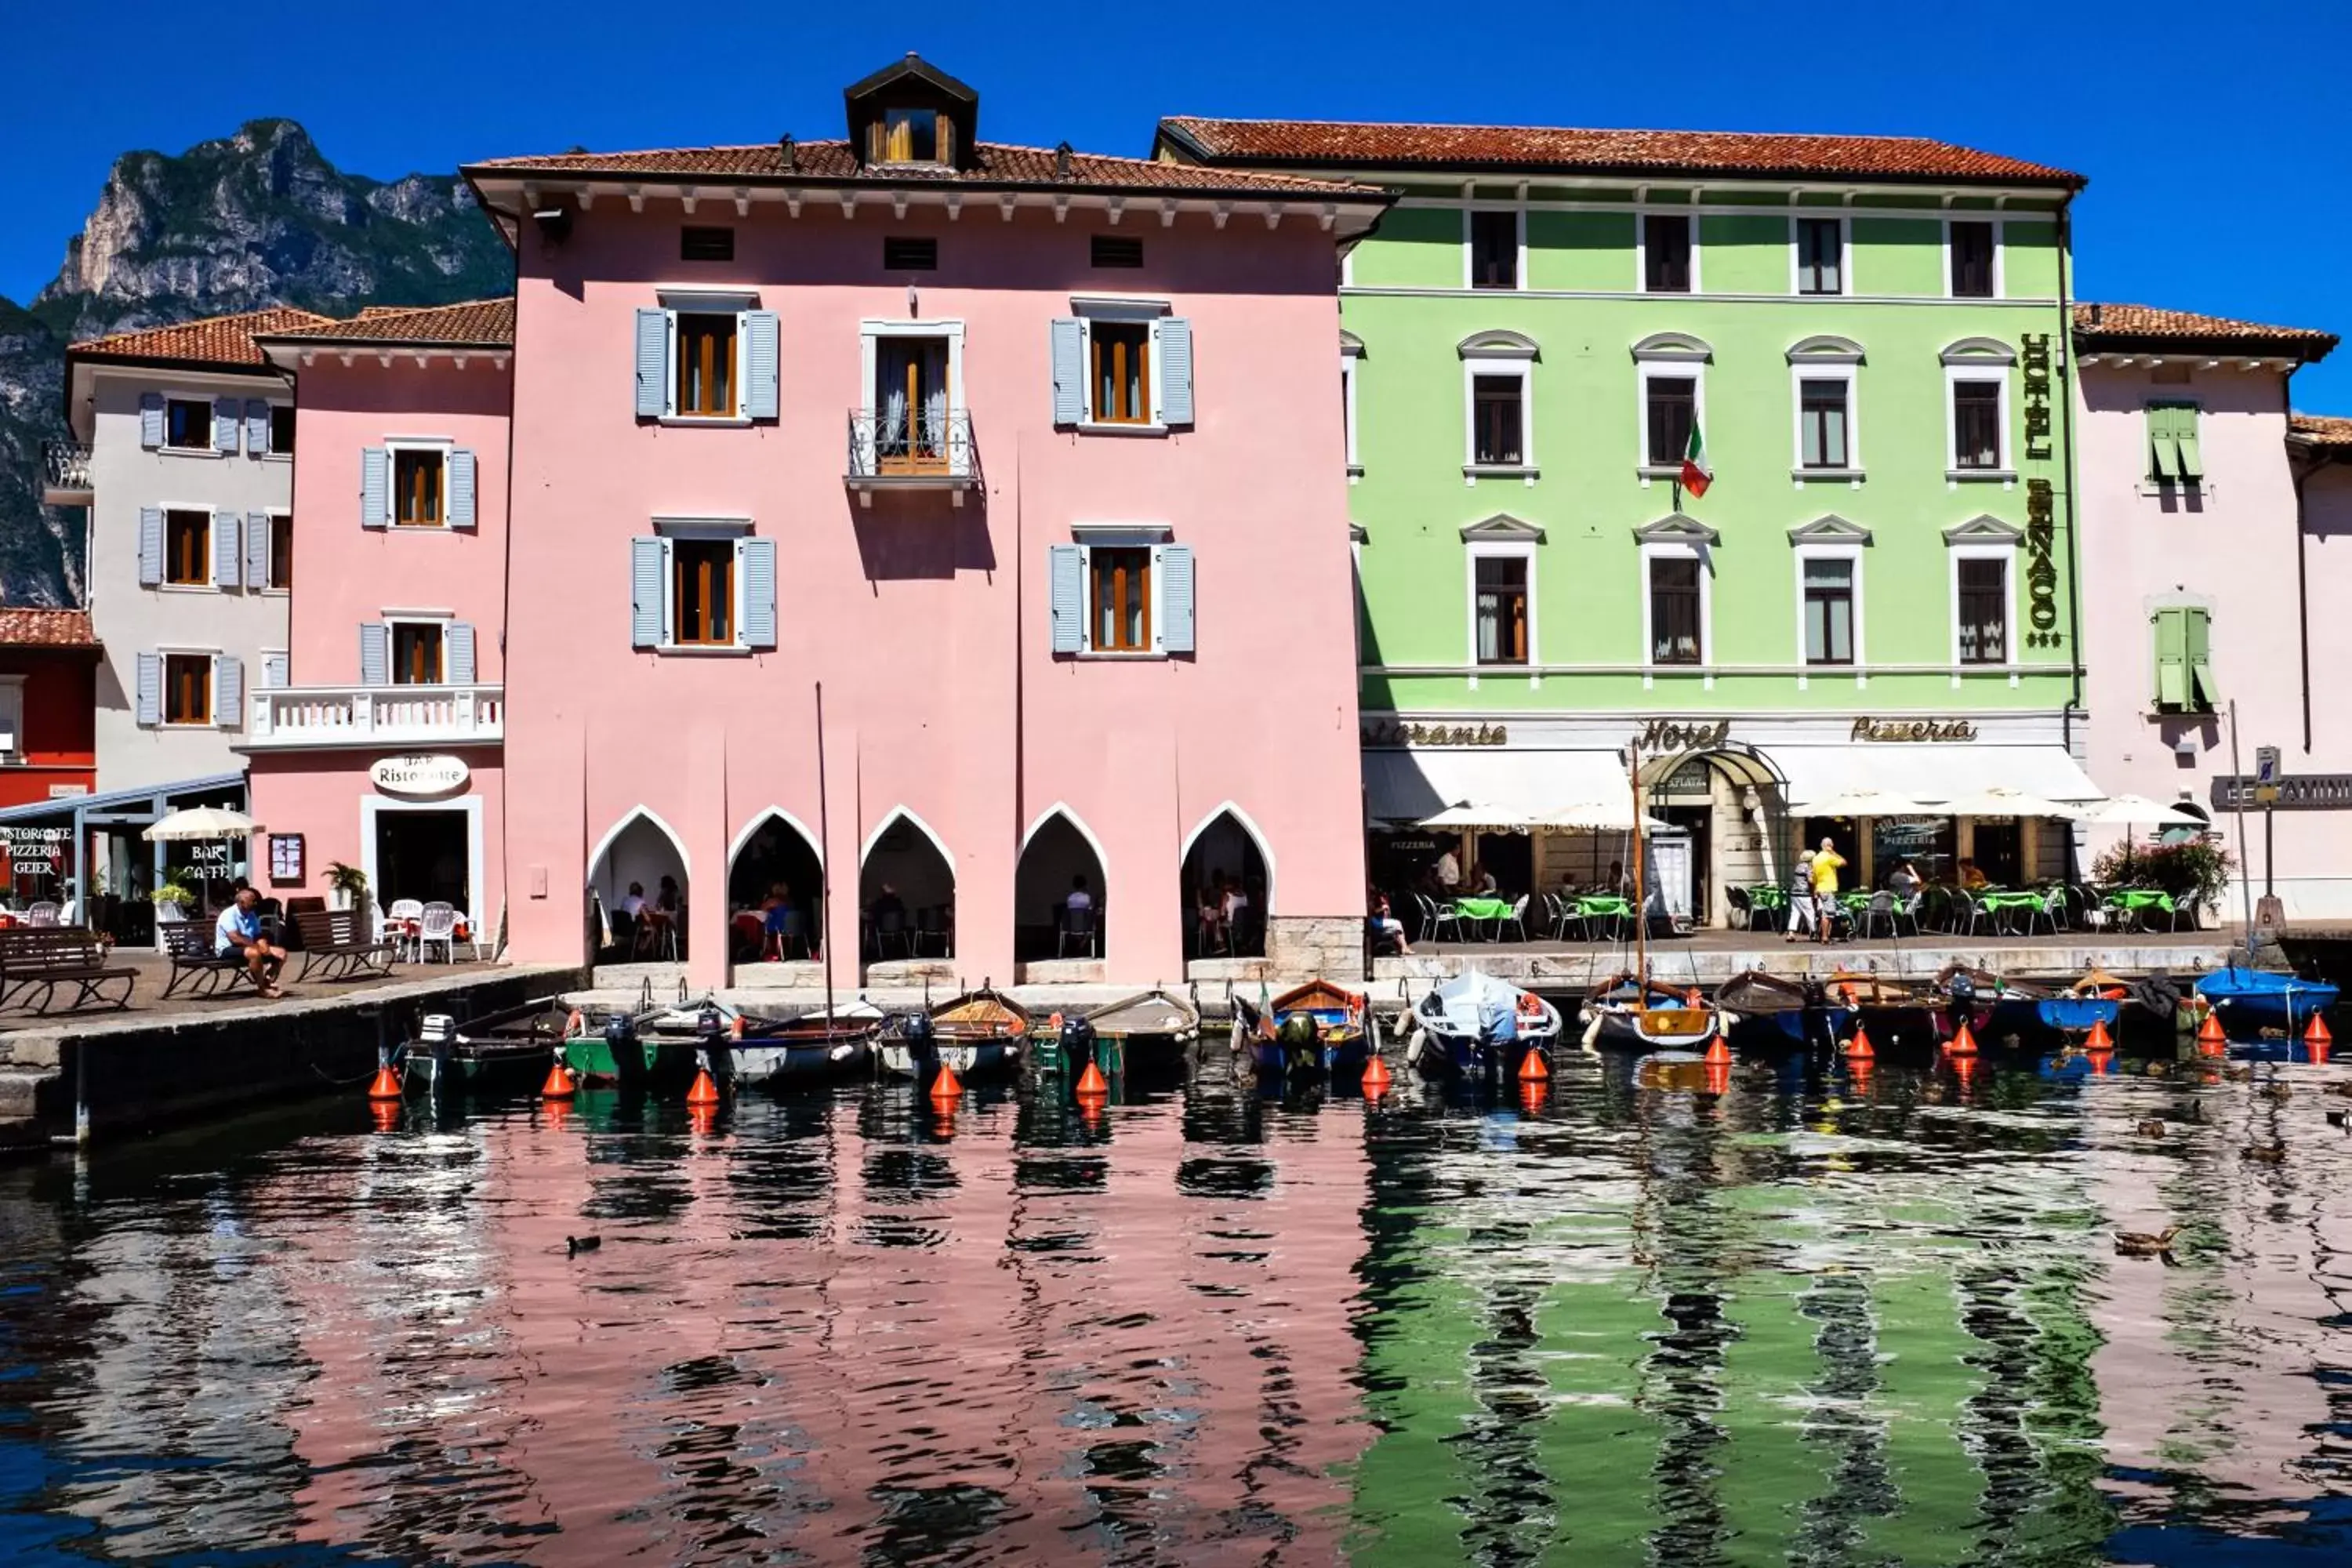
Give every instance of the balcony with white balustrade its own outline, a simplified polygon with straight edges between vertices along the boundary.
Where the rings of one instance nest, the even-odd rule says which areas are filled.
[[[501,686],[470,684],[299,687],[263,688],[251,692],[247,730],[241,750],[275,752],[345,747],[408,749],[500,744],[503,740],[503,698]]]

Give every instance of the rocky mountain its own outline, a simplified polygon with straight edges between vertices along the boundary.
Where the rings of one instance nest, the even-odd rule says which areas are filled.
[[[119,157],[81,232],[68,239],[60,271],[25,308],[0,298],[0,603],[49,605],[76,603],[81,587],[79,520],[39,506],[39,443],[62,437],[62,358],[66,343],[106,332],[283,303],[338,315],[371,303],[429,305],[500,293],[512,285],[508,250],[462,184],[451,175],[414,174],[388,183],[339,172],[293,121],[260,120],[174,156],[139,151]]]

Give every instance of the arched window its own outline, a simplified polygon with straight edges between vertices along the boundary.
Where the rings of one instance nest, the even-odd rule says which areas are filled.
[[[862,856],[860,887],[864,958],[868,963],[953,956],[954,876],[952,858],[927,823],[913,813],[901,807],[891,814],[868,837]]]
[[[603,909],[607,942],[598,955],[603,963],[682,959],[686,936],[684,914],[688,886],[688,860],[678,837],[658,815],[642,806],[632,810],[605,833],[589,859],[588,889]]]
[[[1202,822],[1188,839],[1181,863],[1182,914],[1191,957],[1263,957],[1274,892],[1273,864],[1256,826],[1240,808],[1229,802]]]
[[[820,955],[824,931],[822,859],[814,837],[798,817],[773,806],[754,818],[738,837],[730,853],[729,892],[730,955],[736,963],[813,959]]]
[[[1015,880],[1015,957],[1022,962],[1063,959],[1099,959],[1106,953],[1103,921],[1108,891],[1106,863],[1097,840],[1066,807],[1057,804],[1041,816],[1027,834],[1017,863]]]

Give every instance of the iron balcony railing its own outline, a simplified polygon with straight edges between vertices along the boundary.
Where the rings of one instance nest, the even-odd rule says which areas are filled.
[[[860,491],[874,488],[935,488],[962,489],[981,486],[981,464],[968,410],[956,409],[939,414],[918,412],[914,415],[856,407],[848,413],[846,478]]]
[[[46,492],[89,492],[92,488],[90,475],[91,447],[89,444],[71,441],[45,441],[42,447],[43,486]]]
[[[498,685],[419,685],[355,686],[259,688],[250,693],[250,721],[245,745],[251,749],[289,749],[358,745],[467,745],[503,742],[503,693]]]

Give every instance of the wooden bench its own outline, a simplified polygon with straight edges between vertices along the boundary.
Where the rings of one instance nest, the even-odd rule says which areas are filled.
[[[111,950],[93,932],[81,927],[40,927],[0,931],[0,1006],[15,1005],[37,990],[40,999],[34,1011],[45,1015],[56,1011],[58,987],[72,985],[75,995],[63,1010],[73,1011],[90,1005],[127,1008],[138,973],[131,966],[111,963]],[[120,981],[121,994],[109,997],[108,987]]]
[[[213,929],[193,922],[165,929],[164,942],[172,970],[163,996],[170,998],[185,984],[192,997],[205,998],[234,989],[239,984],[255,984],[251,970],[241,953],[216,953]]]
[[[361,974],[388,974],[397,949],[394,943],[375,937],[365,914],[359,910],[299,911],[292,915],[297,946],[303,960],[296,980],[306,978],[314,968],[323,968],[327,979],[343,979]]]

